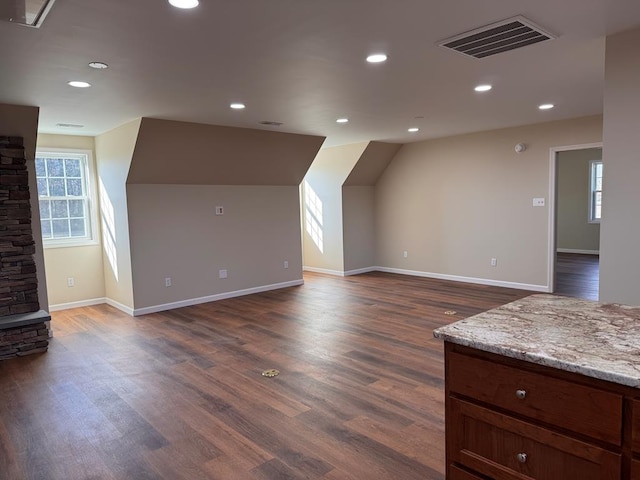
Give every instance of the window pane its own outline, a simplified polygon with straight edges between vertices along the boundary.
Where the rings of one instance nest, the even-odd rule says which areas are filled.
[[[71,233],[71,237],[82,237],[86,236],[85,222],[84,219],[70,219]]]
[[[81,177],[81,164],[80,160],[74,159],[65,159],[65,171],[67,177]]]
[[[44,238],[51,238],[51,222],[47,220],[41,220],[41,224],[42,236]]]
[[[38,178],[37,181],[37,185],[38,195],[43,196],[48,196],[47,183],[47,179],[45,178]]]
[[[36,176],[38,177],[42,177],[46,176],[45,162],[44,159],[38,158],[37,157],[35,161],[36,171]]]
[[[91,238],[90,210],[85,173],[88,158],[85,154],[65,153],[36,154],[35,166],[38,188],[41,225],[43,237],[50,244],[65,244],[59,240],[72,239],[77,240]]]
[[[68,200],[52,200],[52,218],[56,219],[67,218],[69,217],[68,206]]]
[[[69,200],[69,212],[71,218],[84,218],[84,200]]]
[[[53,220],[52,222],[53,238],[69,238],[69,221],[65,219],[66,220]]]
[[[40,200],[39,203],[40,215],[42,219],[46,219],[51,218],[51,216],[50,201],[46,200]]]
[[[49,178],[49,196],[65,196],[65,184],[64,179],[60,178]]]
[[[56,159],[48,158],[47,163],[48,177],[64,177],[64,165],[62,159]]]
[[[66,179],[67,193],[68,196],[82,196],[83,192],[82,191],[82,183],[81,179]]]

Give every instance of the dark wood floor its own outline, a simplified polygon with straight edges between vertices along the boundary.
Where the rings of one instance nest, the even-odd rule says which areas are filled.
[[[575,297],[592,300],[598,300],[599,296],[599,255],[593,255],[574,254],[564,253],[557,253],[556,262],[556,286],[555,293]]]
[[[4,480],[147,479],[248,479],[408,480],[443,479],[444,453],[442,344],[431,337],[434,328],[525,296],[530,292],[375,273],[346,278],[309,274],[303,286],[133,318],[105,305],[53,313],[55,333],[48,354],[0,362],[0,478]],[[262,369],[276,368],[282,373],[272,380],[261,376]]]

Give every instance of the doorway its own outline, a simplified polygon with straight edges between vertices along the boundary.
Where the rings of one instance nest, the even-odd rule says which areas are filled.
[[[549,284],[553,293],[597,301],[599,297],[599,261],[602,166],[602,144],[591,144],[553,148],[551,152],[552,203],[553,207],[550,217],[550,273]]]

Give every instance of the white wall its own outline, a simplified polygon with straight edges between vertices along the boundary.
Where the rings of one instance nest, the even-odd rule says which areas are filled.
[[[557,244],[558,251],[582,253],[588,252],[597,253],[600,247],[600,223],[589,223],[590,193],[590,170],[592,161],[602,160],[602,148],[589,148],[588,149],[572,150],[558,152],[557,157]]]
[[[343,221],[344,271],[347,273],[363,269],[369,269],[375,266],[375,186],[345,186],[342,188],[343,206]]]
[[[304,179],[302,191],[303,205],[302,221],[303,225],[303,244],[304,266],[341,274],[345,270],[344,259],[343,234],[343,196],[342,186],[345,181],[367,146],[367,142],[321,149],[307,173]],[[322,248],[318,245],[308,230],[307,223],[311,215],[307,199],[309,195],[318,199],[322,208],[321,218],[317,218],[322,234]]]
[[[95,138],[95,145],[100,201],[100,217],[102,233],[103,260],[105,284],[105,297],[131,313],[134,305],[129,234],[129,222],[127,209],[126,180],[132,159],[141,120],[138,119],[101,135]]]
[[[78,302],[84,302],[105,298],[104,273],[103,266],[102,245],[93,245],[70,247],[48,247],[44,249],[44,255],[50,307],[54,309]],[[95,144],[94,137],[61,135],[39,134],[37,138],[37,150],[46,148],[88,150],[92,152],[93,160],[95,167]],[[74,287],[68,287],[67,280],[70,276],[74,278]],[[101,239],[100,224],[98,221],[96,236]],[[96,171],[94,167],[94,185],[98,186]],[[95,205],[98,210],[100,205]]]
[[[640,63],[637,58],[640,47],[640,28],[608,37],[606,44],[605,84],[604,101],[604,145],[603,206],[601,226],[600,275],[600,300],[604,302],[616,302],[640,306],[640,218],[638,214],[640,203],[640,150],[637,145],[640,134]]]
[[[474,279],[541,290],[548,287],[548,267],[549,207],[532,207],[533,197],[549,198],[549,160],[551,147],[601,142],[602,119],[598,116],[498,130],[404,145],[380,178],[376,187],[376,218],[377,264],[382,267],[434,276]],[[529,146],[523,154],[514,153],[514,144],[522,141]],[[497,267],[490,267],[490,258],[498,258]],[[408,257],[403,259],[403,251],[408,251]]]
[[[133,267],[133,284],[136,312],[141,309],[233,292],[264,287],[276,287],[289,282],[302,283],[302,260],[300,230],[299,191],[298,186],[208,186],[186,185],[127,185]],[[224,215],[215,215],[215,206],[224,206]],[[218,274],[221,269],[227,269],[228,278],[220,279]],[[165,287],[165,277],[172,278],[172,287]],[[284,268],[284,261],[288,261],[288,268]]]

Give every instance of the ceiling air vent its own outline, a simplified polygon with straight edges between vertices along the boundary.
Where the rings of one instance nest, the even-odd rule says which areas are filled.
[[[12,23],[34,27],[39,27],[43,22],[45,17],[52,7],[54,0],[0,0],[0,20],[7,21]]]
[[[501,53],[555,38],[555,37],[522,16],[518,16],[461,34],[438,43],[438,45],[475,58],[482,58]]]
[[[263,121],[259,122],[261,125],[272,126],[282,126],[283,124],[282,122],[270,121]]]

